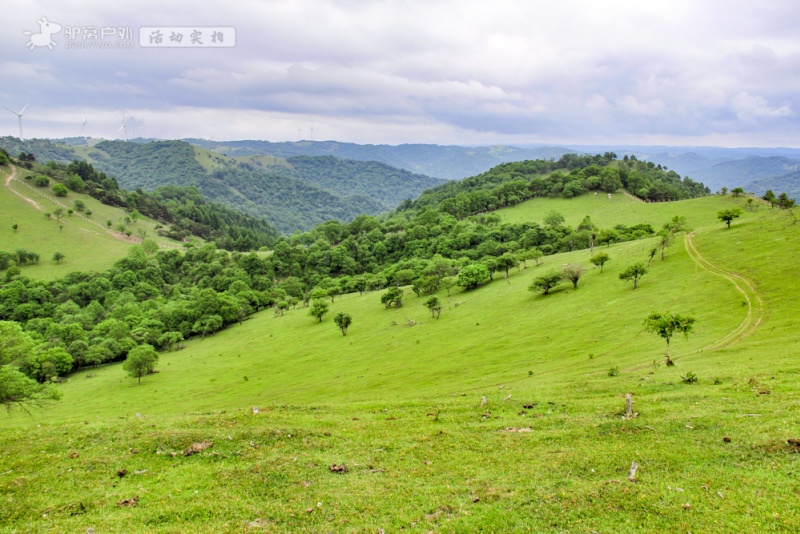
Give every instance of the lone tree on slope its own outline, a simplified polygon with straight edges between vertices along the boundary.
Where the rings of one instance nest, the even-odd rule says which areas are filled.
[[[315,300],[312,305],[308,314],[318,319],[319,322],[322,322],[323,317],[328,311],[328,305],[326,302],[319,300]]]
[[[697,319],[691,316],[682,316],[668,312],[663,313],[653,312],[644,320],[644,327],[647,332],[655,333],[665,340],[667,345],[665,356],[667,366],[675,365],[669,354],[670,340],[676,332],[683,333],[688,340],[688,335]]]
[[[530,291],[542,291],[542,295],[548,295],[551,289],[552,289],[559,285],[563,278],[561,273],[556,271],[552,271],[542,275],[533,280],[529,288]]]
[[[431,312],[432,318],[439,318],[442,308],[441,303],[439,299],[436,295],[432,295],[426,300],[424,304],[429,310]]]
[[[339,328],[342,332],[343,336],[346,336],[348,327],[352,324],[352,318],[349,313],[339,312],[334,317],[334,322]]]
[[[623,272],[619,274],[619,278],[627,282],[628,281],[633,280],[633,289],[635,290],[638,286],[638,281],[642,276],[648,272],[647,268],[643,262],[637,262],[627,267]]]
[[[607,253],[603,252],[599,252],[599,253],[593,256],[589,261],[594,265],[600,267],[602,274],[604,265],[608,260],[609,262],[610,257]]]
[[[572,282],[574,289],[577,289],[579,280],[586,271],[584,267],[578,264],[570,264],[565,266],[562,270],[562,279]]]
[[[728,228],[730,229],[731,223],[734,219],[739,218],[742,214],[742,210],[738,208],[732,208],[728,209],[720,210],[717,214],[717,218],[721,221],[726,223]]]
[[[141,384],[141,377],[147,374],[153,373],[158,360],[158,356],[153,346],[145,344],[133,348],[128,354],[127,358],[123,364],[123,369],[127,372],[130,377],[138,379],[138,383]]]

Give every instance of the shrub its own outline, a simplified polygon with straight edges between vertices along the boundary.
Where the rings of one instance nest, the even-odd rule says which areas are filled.
[[[690,371],[688,371],[685,376],[681,377],[682,382],[689,384],[697,383],[698,379],[698,378],[696,374]]]
[[[68,192],[68,191],[67,187],[60,183],[57,183],[53,185],[52,189],[51,189],[54,195],[58,197],[63,197],[67,196]]]

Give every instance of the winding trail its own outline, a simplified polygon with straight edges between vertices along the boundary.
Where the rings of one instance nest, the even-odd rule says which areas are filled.
[[[711,273],[722,277],[730,281],[743,296],[748,307],[747,314],[741,323],[732,331],[710,344],[697,350],[696,352],[719,349],[742,341],[753,333],[757,329],[764,317],[764,304],[761,296],[750,281],[743,276],[734,272],[726,270],[710,262],[699,253],[692,240],[694,233],[688,233],[684,236],[687,253],[698,266]]]
[[[16,168],[15,166],[10,164],[11,171],[12,171],[10,175],[6,178],[5,183],[5,187],[10,187],[10,183],[12,179],[16,176]]]
[[[11,187],[11,182],[16,176],[17,168],[13,165],[9,164],[11,169],[11,173],[6,177],[4,185],[15,194],[19,196],[23,199],[29,203],[38,210],[42,210],[41,206],[34,200],[24,195],[20,192],[12,188]]]

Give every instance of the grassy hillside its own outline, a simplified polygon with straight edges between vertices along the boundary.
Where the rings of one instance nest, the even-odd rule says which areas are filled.
[[[546,214],[551,211],[556,211],[565,216],[566,224],[573,227],[577,226],[586,215],[590,215],[593,222],[602,228],[611,227],[617,224],[630,225],[640,223],[648,223],[657,228],[674,216],[679,214],[688,217],[691,227],[714,224],[717,211],[724,208],[743,205],[743,200],[730,197],[715,196],[699,198],[677,202],[646,203],[621,193],[612,194],[610,199],[606,193],[601,192],[596,195],[589,194],[571,199],[557,198],[536,198],[521,203],[513,207],[501,209],[495,212],[503,222],[514,223],[533,221],[541,224]]]
[[[0,167],[0,250],[10,252],[22,248],[39,254],[41,259],[38,265],[23,266],[22,275],[37,279],[50,279],[75,271],[98,271],[107,269],[117,260],[125,255],[130,245],[141,241],[135,232],[143,230],[162,247],[174,248],[180,245],[176,242],[157,236],[153,228],[154,222],[144,218],[135,223],[124,223],[126,214],[123,210],[105,205],[87,195],[70,192],[67,197],[56,199],[47,188],[36,188],[25,182],[24,177],[28,171],[18,169],[17,177],[5,185],[11,171],[9,167]],[[77,213],[69,216],[65,213],[59,222],[53,214],[50,219],[45,219],[45,213],[53,213],[58,207],[73,206],[76,199],[81,200],[92,213],[91,217],[85,218]],[[112,228],[123,222],[134,235],[130,238],[107,231],[106,220],[112,220]],[[67,256],[57,264],[51,259],[57,250]],[[14,224],[18,225],[17,231],[11,230]]]
[[[158,532],[199,531],[424,531],[649,532],[796,531],[800,526],[796,505],[796,450],[785,440],[800,437],[793,414],[800,403],[798,388],[796,281],[794,261],[800,251],[799,229],[783,212],[762,208],[735,221],[730,231],[715,219],[716,211],[736,201],[716,197],[665,204],[618,203],[616,211],[586,211],[590,197],[571,201],[539,200],[535,214],[558,208],[571,222],[588,214],[604,224],[641,222],[628,210],[646,210],[656,225],[683,214],[696,233],[672,245],[665,261],[656,260],[636,291],[616,276],[628,263],[645,259],[648,242],[628,242],[605,249],[612,258],[603,271],[587,271],[576,290],[566,287],[546,297],[526,291],[533,276],[571,261],[588,265],[588,251],[546,257],[545,265],[516,272],[474,291],[454,291],[438,320],[432,320],[418,298],[407,295],[403,309],[383,310],[377,293],[338,298],[321,324],[300,307],[279,318],[265,312],[240,325],[161,357],[158,374],[145,377],[139,386],[116,365],[72,376],[58,405],[1,419],[0,464],[0,528],[30,530]],[[642,319],[653,310],[692,314],[699,321],[688,339],[675,338],[671,346],[677,367],[663,366],[664,341],[642,331]],[[346,338],[334,326],[330,317],[341,310],[355,318]],[[214,445],[198,455],[183,457],[182,450],[205,439]],[[624,419],[624,394],[633,393],[635,418]],[[634,482],[627,479],[632,461],[639,465]],[[331,472],[331,466],[346,464],[348,473]],[[137,496],[137,508],[117,503]],[[696,384],[682,381],[690,372],[698,377]]]

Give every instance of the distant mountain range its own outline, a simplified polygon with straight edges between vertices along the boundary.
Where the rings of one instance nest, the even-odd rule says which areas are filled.
[[[232,157],[260,154],[288,158],[294,156],[327,156],[360,161],[376,161],[411,172],[448,180],[456,180],[481,173],[502,163],[537,159],[558,160],[562,155],[577,151],[561,147],[537,147],[525,148],[509,146],[481,146],[475,147],[427,144],[382,145],[363,145],[333,141],[272,142],[255,140],[219,142],[200,139],[184,139],[191,144]]]
[[[514,146],[446,146],[430,144],[368,145],[330,141],[275,142],[252,140],[220,142],[200,139],[177,141],[134,140],[130,142],[90,140],[89,146],[83,138],[55,140],[33,139],[21,143],[16,137],[0,137],[0,146],[13,155],[23,151],[34,153],[39,161],[87,160],[118,180],[123,187],[150,189],[169,184],[197,186],[206,198],[267,219],[284,233],[308,229],[328,219],[350,220],[360,214],[373,215],[393,209],[403,200],[416,198],[425,190],[449,180],[479,175],[502,163],[537,159],[556,160],[565,154],[614,152],[620,157],[627,154],[656,163],[708,186],[712,191],[739,186],[760,196],[769,188],[777,194],[784,191],[794,198],[800,198],[800,148],[739,148],[612,145]]]
[[[280,157],[328,155],[360,161],[377,161],[409,171],[451,180],[477,175],[505,162],[541,159],[558,159],[566,153],[584,153],[595,154],[610,151],[622,156],[628,154],[647,161],[652,161],[705,184],[713,190],[740,186],[759,195],[764,194],[767,177],[784,188],[780,188],[796,198],[800,197],[800,184],[795,173],[800,167],[800,148],[746,148],[603,145],[530,146],[526,147],[500,146],[467,147],[424,144],[388,145],[362,145],[332,141],[300,141],[296,142],[240,141],[220,142],[198,139],[185,139],[189,143],[229,156],[260,154]]]

